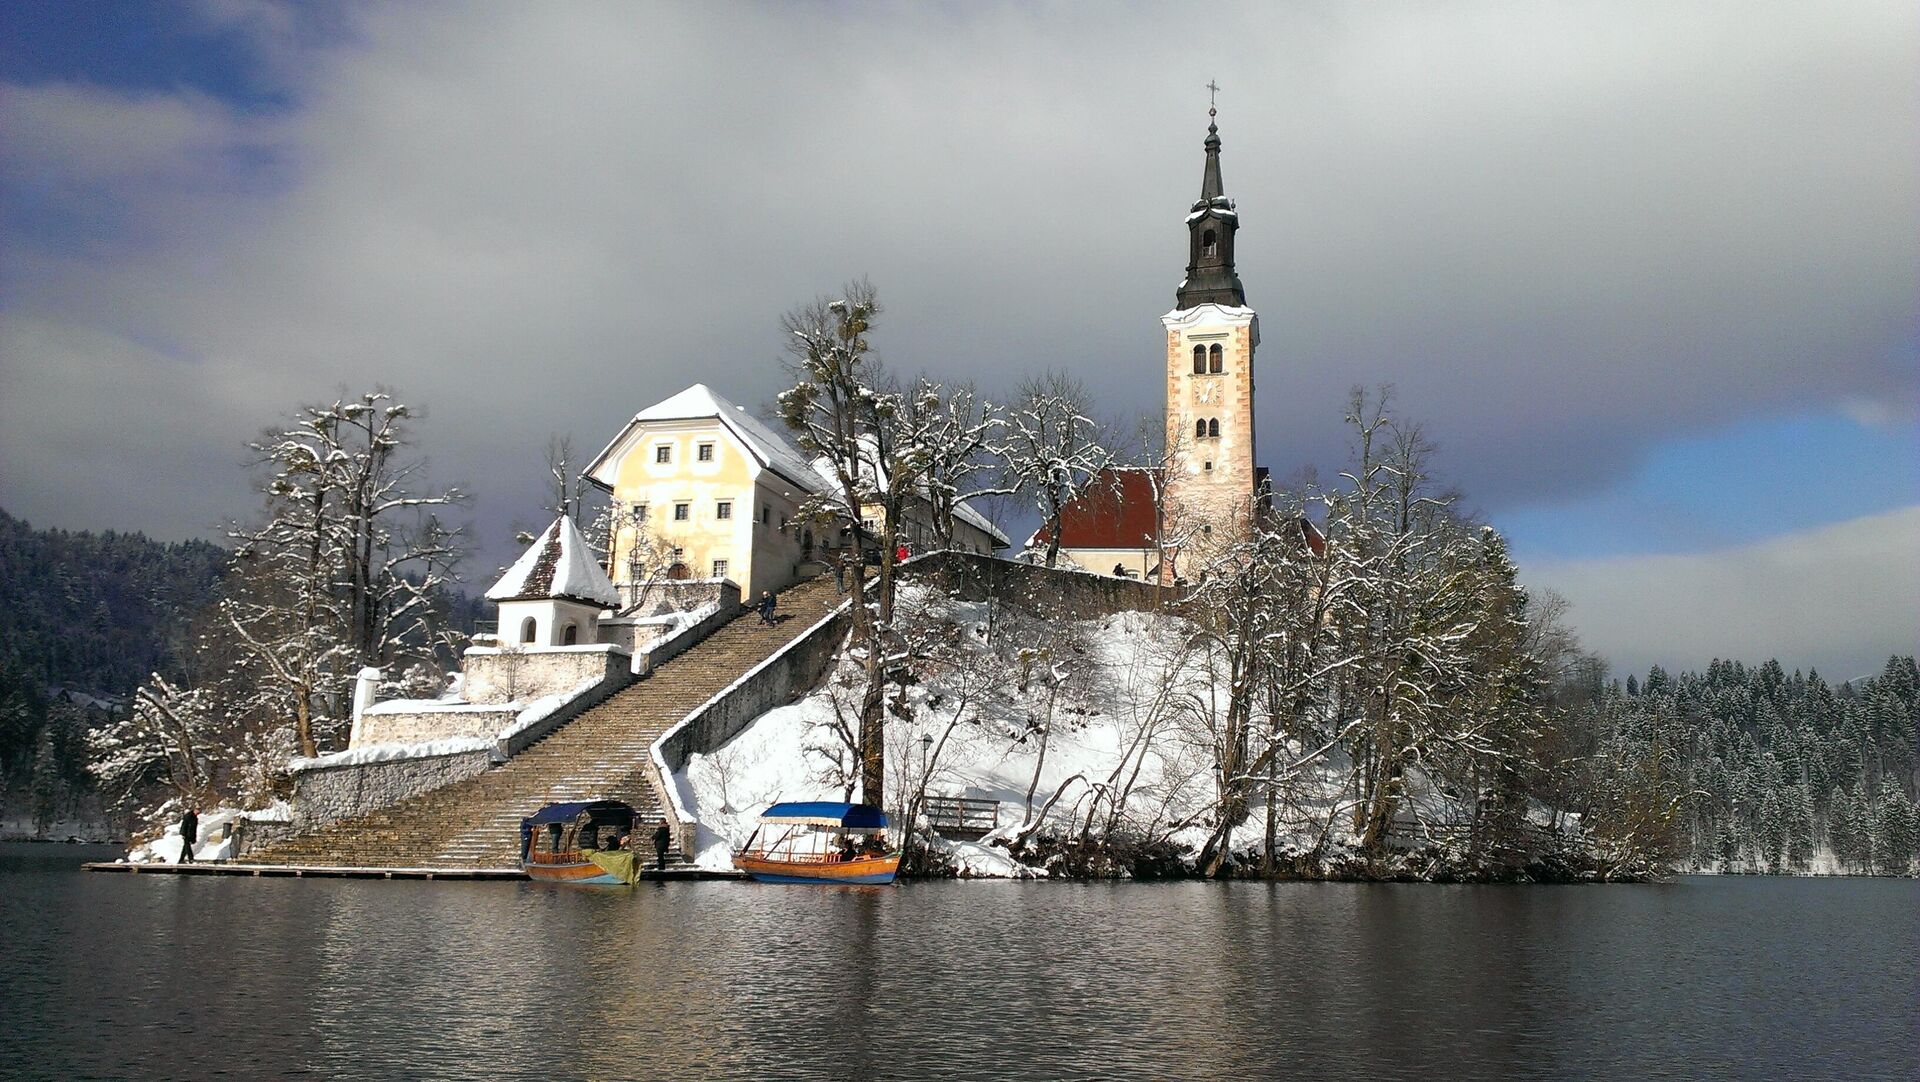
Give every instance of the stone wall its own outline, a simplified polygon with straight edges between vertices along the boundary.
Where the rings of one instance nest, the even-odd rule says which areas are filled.
[[[1177,588],[1115,576],[1060,569],[961,552],[935,552],[901,564],[900,574],[906,579],[940,588],[968,601],[998,600],[1068,620],[1094,619],[1128,611],[1151,611],[1175,604],[1183,594]]]
[[[601,643],[566,647],[472,647],[464,652],[462,698],[473,704],[501,704],[512,701],[524,702],[572,689],[591,679],[613,679],[629,671],[630,655],[611,644]]]
[[[304,833],[348,817],[365,813],[481,773],[489,768],[493,753],[491,747],[445,755],[396,759],[348,765],[315,767],[293,774],[293,830]]]
[[[477,738],[492,739],[516,719],[519,708],[512,705],[482,705],[430,704],[408,699],[378,704],[364,711],[353,747],[387,744],[412,744],[452,738]]]

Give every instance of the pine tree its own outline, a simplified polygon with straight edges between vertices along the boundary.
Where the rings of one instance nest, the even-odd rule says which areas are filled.
[[[1853,794],[1843,787],[1836,787],[1829,799],[1827,830],[1828,841],[1838,866],[1843,872],[1858,864],[1864,856],[1865,842],[1861,812]]]
[[[1880,871],[1886,874],[1904,875],[1911,874],[1916,853],[1920,848],[1920,814],[1916,813],[1915,804],[1899,787],[1889,787],[1881,803],[1876,821],[1876,847]]]

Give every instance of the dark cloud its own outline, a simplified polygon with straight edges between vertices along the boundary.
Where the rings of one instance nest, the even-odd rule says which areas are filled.
[[[1652,443],[1747,416],[1833,406],[1906,409],[1917,393],[1915,244],[1920,234],[1920,38],[1910,6],[1495,6],[1143,10],[1112,20],[1079,9],[723,9],[379,6],[312,48],[274,38],[291,110],[244,116],[200,95],[158,99],[38,84],[0,98],[0,124],[32,119],[34,140],[5,147],[6,182],[51,214],[108,199],[126,227],[79,244],[40,239],[0,256],[10,297],[0,335],[0,500],[36,520],[192,534],[252,505],[239,480],[204,471],[291,403],[382,380],[431,409],[423,430],[440,472],[472,483],[490,554],[504,557],[505,524],[538,505],[539,454],[550,431],[596,447],[633,411],[699,379],[753,403],[779,388],[777,314],[855,274],[871,275],[889,308],[877,339],[894,364],[1001,388],[1042,367],[1074,370],[1116,416],[1160,408],[1160,326],[1185,260],[1181,220],[1198,187],[1206,80],[1219,78],[1227,189],[1242,205],[1241,274],[1261,318],[1260,455],[1280,473],[1341,455],[1340,405],[1349,384],[1390,381],[1445,446],[1447,467],[1486,509],[1595,490],[1624,475]]]

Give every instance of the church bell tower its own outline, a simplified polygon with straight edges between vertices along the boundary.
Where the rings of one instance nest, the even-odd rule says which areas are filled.
[[[1224,193],[1220,165],[1221,139],[1210,107],[1201,193],[1188,214],[1189,261],[1172,310],[1162,317],[1167,343],[1167,427],[1168,473],[1164,498],[1164,537],[1178,538],[1183,557],[1162,574],[1190,575],[1212,545],[1239,539],[1251,529],[1256,506],[1253,363],[1259,336],[1257,315],[1246,305],[1243,287],[1234,266],[1237,209]]]

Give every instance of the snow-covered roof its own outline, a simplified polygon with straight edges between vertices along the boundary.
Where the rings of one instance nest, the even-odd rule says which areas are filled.
[[[558,517],[485,594],[486,599],[497,601],[564,598],[608,606],[618,605],[619,595],[571,518]]]
[[[696,384],[636,414],[629,423],[587,468],[587,473],[603,484],[609,484],[611,479],[599,476],[602,468],[615,451],[627,444],[632,433],[646,423],[715,418],[744,446],[760,465],[779,473],[792,483],[813,492],[818,480],[804,455],[776,431],[754,417],[749,411],[702,384]]]
[[[1010,543],[1009,538],[990,521],[966,502],[962,501],[955,506],[954,517],[984,532],[1002,546]],[[837,474],[830,460],[823,456],[814,459],[812,463],[814,474],[825,486],[824,491],[831,492],[836,491],[839,485]],[[883,492],[887,489],[886,479],[882,478],[877,488]],[[867,446],[872,447],[870,440]]]

